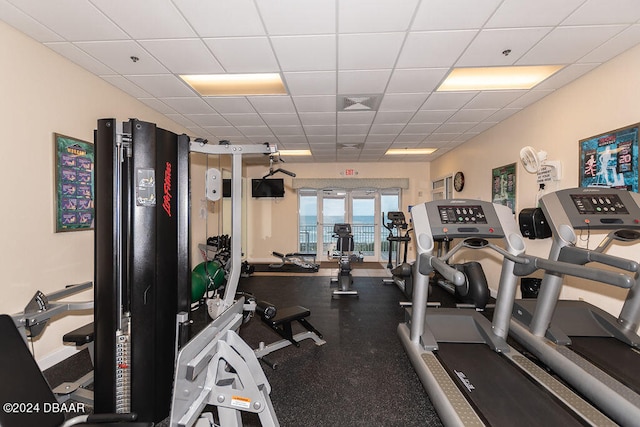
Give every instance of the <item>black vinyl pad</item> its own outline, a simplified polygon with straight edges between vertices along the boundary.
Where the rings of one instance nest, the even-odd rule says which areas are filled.
[[[0,352],[0,403],[2,407],[0,411],[0,427],[21,427],[26,426],[51,427],[61,425],[64,421],[64,412],[55,409],[57,401],[51,389],[30,352],[23,338],[17,329],[11,317],[7,315],[0,315],[0,342],[2,342],[2,348]]]

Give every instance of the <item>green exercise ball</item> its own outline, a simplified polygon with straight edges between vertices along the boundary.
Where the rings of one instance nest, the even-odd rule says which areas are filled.
[[[217,289],[224,283],[224,270],[218,262],[214,261],[199,263],[192,271],[192,278],[191,301],[198,301],[204,296],[205,292]]]

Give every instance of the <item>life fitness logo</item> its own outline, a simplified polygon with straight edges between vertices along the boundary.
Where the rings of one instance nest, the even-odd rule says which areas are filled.
[[[172,216],[171,211],[171,201],[172,197],[171,192],[171,181],[172,167],[170,162],[166,162],[164,174],[163,193],[163,201],[162,206],[165,211],[170,218]]]

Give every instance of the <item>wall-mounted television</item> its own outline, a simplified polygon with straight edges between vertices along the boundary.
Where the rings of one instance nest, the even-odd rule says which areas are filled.
[[[283,179],[252,179],[252,197],[257,198],[284,197],[284,183]]]

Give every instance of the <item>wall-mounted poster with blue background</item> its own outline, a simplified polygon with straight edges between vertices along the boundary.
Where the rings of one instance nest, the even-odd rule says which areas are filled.
[[[630,126],[581,140],[579,144],[580,152],[580,187],[598,187],[626,189],[630,191],[638,192],[638,172],[639,168],[638,159],[638,131],[640,124]]]
[[[56,232],[93,229],[94,209],[94,145],[71,137],[54,133],[55,147],[56,199]]]

